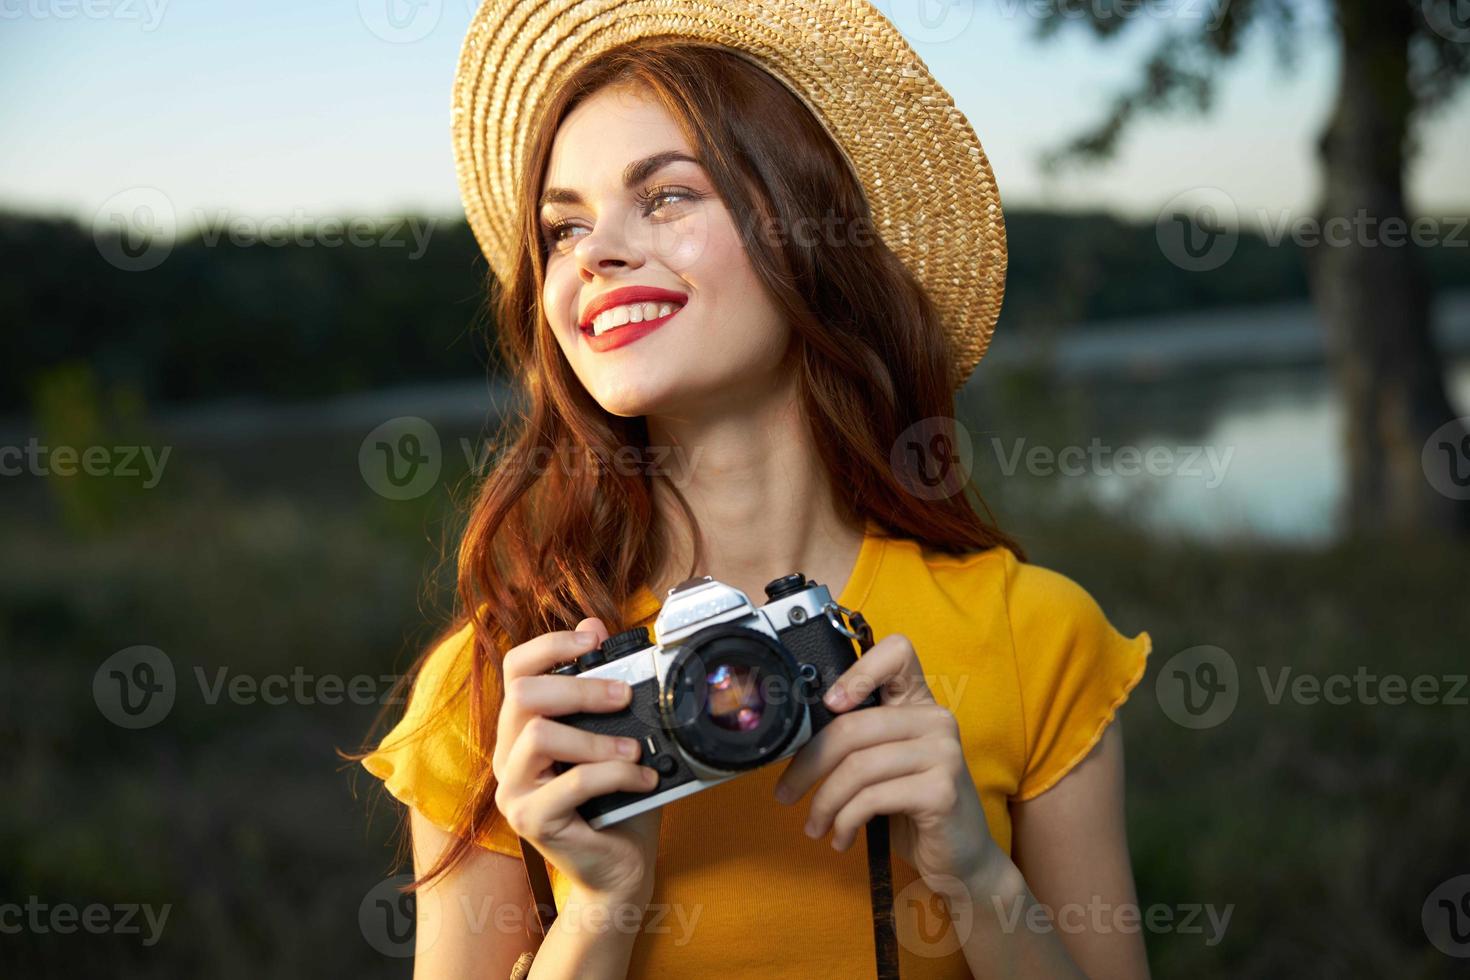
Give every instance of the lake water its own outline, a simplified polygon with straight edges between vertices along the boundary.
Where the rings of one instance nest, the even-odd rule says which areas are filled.
[[[1327,542],[1334,534],[1344,487],[1342,413],[1328,376],[1320,368],[1238,371],[1193,386],[1159,381],[1139,402],[1190,407],[1177,413],[1130,412],[1124,404],[1102,414],[1113,445],[1133,444],[1144,457],[1157,446],[1174,464],[1152,474],[1135,462],[1126,475],[1119,475],[1120,464],[1083,474],[1075,491],[1157,529],[1214,539],[1245,536],[1309,543]],[[1450,396],[1458,414],[1470,416],[1470,359],[1461,359],[1449,371]],[[1205,449],[1190,472],[1182,472],[1195,446]],[[1118,391],[1095,395],[1104,402],[1121,400]],[[1145,394],[1133,385],[1133,396]]]
[[[970,432],[976,478],[988,500],[997,486],[1029,495],[1078,495],[1158,531],[1215,539],[1248,536],[1308,544],[1331,539],[1343,491],[1341,414],[1322,361],[1321,336],[1308,306],[1298,304],[1093,325],[1053,334],[997,332],[994,348],[961,396],[961,417]],[[356,455],[365,437],[387,419],[420,415],[435,425],[447,454],[479,442],[485,420],[503,392],[479,380],[356,394],[326,401],[282,405],[242,399],[162,410],[151,415],[151,428],[177,452],[178,464],[218,468],[239,490],[332,494],[367,492]],[[1452,357],[1448,380],[1456,412],[1470,416],[1470,291],[1441,297],[1436,310],[1441,345]],[[991,398],[984,389],[1010,386],[1022,364],[1044,360],[1051,370],[1018,409],[1015,398]],[[0,421],[0,446],[22,441],[34,431],[25,418]],[[1028,454],[1042,453],[1040,474]],[[1018,468],[1027,480],[1007,482]]]
[[[1332,539],[1344,490],[1342,415],[1326,365],[1325,335],[1310,304],[1297,302],[1247,308],[1199,311],[1090,324],[1066,330],[997,332],[991,351],[961,397],[961,419],[970,427],[977,481],[987,495],[1019,470],[1030,479],[1021,492],[1082,497],[1152,529],[1211,540],[1245,536],[1308,544]],[[1447,376],[1451,402],[1459,416],[1470,415],[1470,290],[1439,293],[1433,313],[1438,345],[1450,361]],[[1028,399],[991,397],[984,388],[1005,389],[1007,373],[1028,366],[1041,369]],[[1017,449],[1039,452],[1039,467],[1030,465]],[[1061,467],[1063,451],[1071,452],[1069,470]]]

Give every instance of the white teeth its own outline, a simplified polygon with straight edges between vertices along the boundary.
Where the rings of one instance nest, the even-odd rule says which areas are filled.
[[[594,335],[600,335],[605,332],[631,322],[638,323],[671,315],[679,307],[672,303],[661,303],[647,302],[643,303],[627,304],[604,311],[594,318],[592,326]]]

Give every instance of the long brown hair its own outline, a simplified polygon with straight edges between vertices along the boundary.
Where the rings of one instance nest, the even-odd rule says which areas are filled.
[[[655,39],[623,45],[585,66],[555,93],[536,122],[517,209],[518,262],[507,283],[489,282],[503,365],[525,388],[524,406],[502,420],[493,463],[472,505],[458,555],[458,619],[445,636],[473,622],[473,664],[467,680],[472,748],[490,757],[499,708],[502,652],[545,632],[567,629],[591,615],[620,630],[623,604],[654,572],[664,516],[654,503],[655,470],[612,466],[615,452],[649,451],[646,419],[617,417],[601,408],[582,387],[553,337],[541,303],[546,254],[536,205],[556,132],[567,112],[608,84],[637,83],[675,119],[737,222],[749,261],[792,328],[800,404],[842,515],[940,551],[963,554],[1002,545],[1024,554],[963,491],[935,501],[911,494],[889,451],[911,424],[954,418],[949,350],[935,309],[920,284],[874,233],[866,245],[830,236],[773,235],[771,230],[830,225],[873,228],[864,192],[842,153],[813,114],[778,80],[735,51],[676,39]],[[474,775],[458,819],[459,839],[419,881],[425,883],[456,865],[496,818],[495,778],[488,765]],[[668,482],[695,542],[694,567],[700,563],[700,532],[679,489]],[[587,465],[545,466],[545,459],[577,459]]]

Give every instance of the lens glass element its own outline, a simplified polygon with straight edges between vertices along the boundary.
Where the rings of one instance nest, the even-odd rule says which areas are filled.
[[[722,728],[733,731],[750,731],[759,725],[765,705],[759,686],[760,671],[754,666],[721,664],[707,674],[707,689],[708,699],[706,709],[711,720]]]

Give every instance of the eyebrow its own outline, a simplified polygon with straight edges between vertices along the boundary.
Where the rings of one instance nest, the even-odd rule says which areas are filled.
[[[687,162],[699,165],[698,160],[678,150],[669,150],[654,154],[629,164],[623,171],[622,180],[625,187],[631,188],[644,181],[665,166],[675,162]],[[540,199],[538,207],[544,207],[549,204],[561,204],[580,205],[584,201],[577,191],[569,188],[547,188]]]

